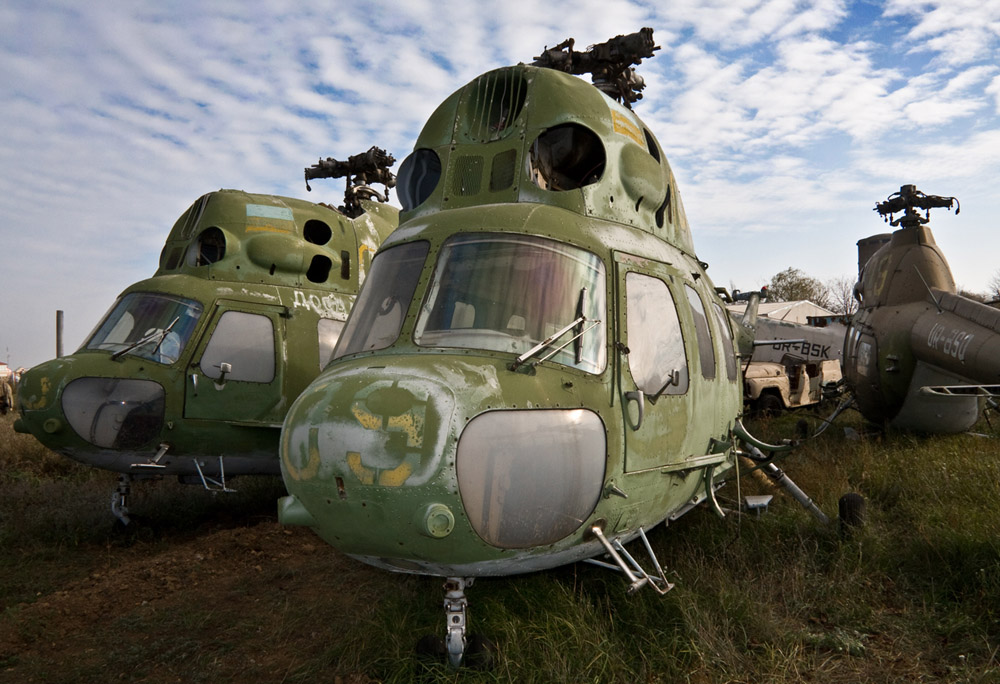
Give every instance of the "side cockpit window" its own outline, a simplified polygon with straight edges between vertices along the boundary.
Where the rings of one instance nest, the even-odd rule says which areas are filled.
[[[337,345],[334,358],[358,352],[382,349],[392,345],[398,337],[415,290],[429,249],[428,242],[420,241],[395,246],[377,254],[372,263],[371,269],[359,294],[343,333]]]
[[[221,317],[201,358],[200,367],[205,376],[214,379],[222,378],[223,364],[228,364],[226,375],[227,380],[269,383],[275,378],[275,344],[273,323],[267,316],[236,311],[226,311]]]
[[[319,367],[321,371],[330,361],[333,357],[333,353],[342,331],[344,327],[344,322],[337,320],[320,318],[318,322],[317,327],[319,350]]]
[[[639,390],[652,397],[664,394],[683,394],[687,391],[689,382],[688,366],[684,346],[684,340],[675,302],[665,282],[657,278],[631,272],[626,275],[626,306],[628,361],[629,369]]]
[[[715,302],[713,307],[720,332],[725,358],[728,380],[737,380],[737,366],[733,339],[729,319],[729,315],[718,302]]]
[[[714,350],[705,310],[701,299],[696,290],[687,284],[685,287],[694,319],[703,378],[711,379],[716,377],[716,364]]]
[[[544,130],[530,146],[530,175],[534,183],[543,189],[554,191],[565,191],[580,188],[598,181],[603,173],[606,163],[606,154],[599,136],[589,129],[579,124],[571,123]]]

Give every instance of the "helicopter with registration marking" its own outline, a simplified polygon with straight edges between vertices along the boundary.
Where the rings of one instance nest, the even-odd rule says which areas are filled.
[[[288,406],[328,362],[359,288],[367,275],[373,254],[398,223],[398,209],[385,203],[396,179],[389,170],[395,159],[375,147],[344,162],[329,158],[305,170],[306,180],[347,177],[345,204],[339,208],[286,197],[223,189],[200,196],[177,220],[166,239],[155,274],[126,288],[77,352],[41,364],[24,373],[19,384],[17,431],[31,434],[45,446],[84,464],[121,473],[112,498],[112,511],[121,525],[129,526],[128,498],[133,480],[171,476],[215,490],[229,491],[233,476],[279,473],[278,444],[281,424]],[[384,195],[371,185],[385,184]]]
[[[854,292],[860,304],[846,332],[844,372],[859,410],[869,421],[902,430],[929,433],[954,433],[970,429],[981,416],[984,406],[1000,398],[1000,310],[959,294],[952,272],[929,227],[931,208],[960,209],[957,198],[923,194],[913,185],[905,185],[874,208],[896,230],[890,234],[879,234],[859,241],[859,279]]]

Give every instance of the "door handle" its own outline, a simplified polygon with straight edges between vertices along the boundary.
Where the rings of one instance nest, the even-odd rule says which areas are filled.
[[[625,397],[626,401],[636,401],[638,405],[639,415],[637,423],[632,430],[637,431],[641,426],[644,418],[645,396],[644,392],[641,390],[636,390],[634,391],[625,392]]]

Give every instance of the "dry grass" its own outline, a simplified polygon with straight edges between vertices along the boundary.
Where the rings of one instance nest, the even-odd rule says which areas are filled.
[[[274,483],[248,486],[240,499],[216,498],[172,483],[151,486],[134,508],[161,521],[160,535],[124,547],[109,536],[108,497],[115,477],[70,463],[11,433],[9,420],[0,427],[0,672],[2,681],[195,681],[474,682],[1000,682],[1000,451],[997,440],[965,435],[927,438],[872,434],[855,441],[845,437],[843,423],[789,455],[780,465],[831,516],[842,493],[857,490],[868,502],[866,526],[848,538],[814,520],[798,504],[779,494],[765,515],[718,518],[700,509],[650,537],[677,587],[664,597],[642,592],[629,597],[620,578],[602,569],[580,564],[528,576],[479,581],[469,590],[471,629],[490,635],[502,649],[493,671],[455,671],[412,654],[419,635],[443,630],[440,580],[379,572],[338,555],[305,530],[282,530],[273,520]],[[771,437],[794,434],[796,415],[755,427]],[[762,487],[745,476],[739,484],[744,495]],[[59,655],[39,646],[59,640]],[[102,595],[115,609],[93,608]],[[723,489],[736,507],[734,482]]]

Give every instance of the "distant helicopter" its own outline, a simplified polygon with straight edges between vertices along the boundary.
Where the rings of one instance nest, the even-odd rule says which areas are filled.
[[[402,224],[382,245],[334,353],[334,360],[291,406],[282,431],[281,470],[289,495],[278,503],[282,523],[306,525],[347,555],[385,570],[445,576],[446,654],[458,666],[472,637],[466,638],[466,589],[476,577],[527,573],[607,553],[635,589],[645,585],[664,593],[670,586],[646,539],[645,531],[706,502],[721,514],[714,492],[737,462],[736,439],[749,439],[739,422],[743,398],[731,319],[696,253],[676,182],[657,140],[629,105],[641,97],[642,81],[631,67],[655,51],[651,28],[575,53],[572,38],[528,64],[486,72],[450,96],[433,113],[398,173]],[[654,568],[647,573],[624,549],[625,542],[642,538]],[[593,72],[596,88],[571,74]]]
[[[927,224],[931,208],[960,208],[955,198],[923,194],[912,185],[905,185],[874,209],[898,230],[859,241],[859,281],[854,290],[860,306],[849,325],[845,341],[844,375],[862,414],[870,421],[905,430],[930,433],[952,433],[967,430],[978,420],[984,399],[1000,395],[1000,310],[959,295],[950,269]]]
[[[169,475],[212,489],[228,490],[227,477],[251,474],[278,474],[279,430],[288,406],[328,362],[379,243],[398,225],[398,209],[383,203],[396,180],[389,170],[395,159],[377,147],[342,162],[330,158],[304,170],[306,180],[347,177],[345,204],[338,209],[297,199],[224,189],[204,195],[183,213],[170,231],[154,276],[127,287],[77,352],[39,365],[24,373],[18,391],[20,416],[14,429],[31,434],[49,448],[85,464],[122,473],[112,499],[112,512],[124,526],[130,523],[127,502],[132,480]],[[370,185],[385,184],[384,196]]]

